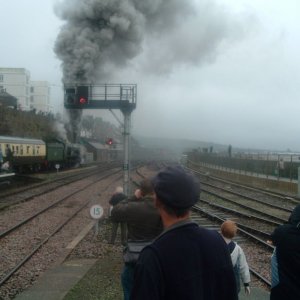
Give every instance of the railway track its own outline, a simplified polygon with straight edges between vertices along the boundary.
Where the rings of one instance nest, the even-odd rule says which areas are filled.
[[[244,190],[244,185],[242,185],[222,180],[221,186],[218,178],[215,181],[215,177],[211,177],[199,172],[194,172],[199,178],[201,185],[202,195],[201,193],[202,199],[211,203],[211,205],[217,205],[232,209],[233,210],[254,216],[258,218],[268,219],[271,223],[272,220],[275,226],[286,222],[296,204],[295,203],[296,200],[288,197],[270,194],[266,195],[261,193],[261,189],[257,190],[253,188],[249,189],[247,186]]]
[[[300,202],[297,198],[283,193],[273,192],[260,188],[256,188],[212,176],[207,172],[200,172],[197,170],[189,169],[198,177],[201,185],[201,196],[198,204],[194,207],[194,211],[192,216],[201,226],[205,226],[214,229],[218,229],[223,221],[227,219],[233,220],[238,224],[239,232],[236,241],[241,245],[245,252],[251,271],[255,278],[261,282],[265,288],[270,289],[270,258],[273,251],[273,247],[267,243],[271,232],[279,225],[286,222],[292,210]]]
[[[109,168],[113,168],[121,165],[118,163],[114,163],[112,164],[106,164],[98,167],[92,168],[85,170],[76,170],[76,173],[70,173],[58,176],[49,180],[17,189],[0,194],[0,211],[10,206],[18,203],[27,201],[33,198],[47,193],[67,184],[69,184],[90,176],[94,175]]]
[[[84,197],[85,192],[100,182],[106,182],[100,191],[103,192],[110,186],[121,179],[121,168],[109,169],[110,170],[103,171],[99,177],[92,180],[87,178],[80,184],[70,184],[69,193],[63,193],[61,187],[59,192],[60,198],[55,193],[54,197],[56,201],[33,213],[13,225],[11,224],[4,230],[0,234],[1,260],[0,281],[0,296],[10,290],[11,292],[11,286],[21,274],[29,281],[32,281],[32,275],[35,279],[35,271],[30,271],[28,276],[28,269],[36,268],[36,261],[42,260],[38,252],[48,251],[47,259],[51,261],[56,259],[50,255],[53,250],[47,250],[49,242],[64,231],[71,230],[71,229],[65,229],[67,225],[72,222],[80,214],[87,210],[86,207],[92,203],[94,199]],[[65,239],[59,239],[58,243],[60,244],[59,249],[64,247]],[[77,228],[72,228],[73,233],[71,235],[73,236],[79,233]],[[47,268],[47,263],[45,264],[42,268]]]
[[[284,193],[283,192],[273,191],[259,187],[255,187],[244,184],[241,184],[230,180],[226,180],[222,178],[217,177],[210,174],[209,171],[205,171],[205,172],[195,168],[185,168],[192,172],[200,178],[201,180],[206,181],[209,179],[213,181],[215,185],[218,183],[222,186],[229,186],[233,189],[236,189],[244,192],[253,193],[258,197],[262,197],[263,200],[268,201],[270,196],[271,201],[275,201],[281,205],[286,206],[294,206],[300,203],[300,199],[297,196]]]
[[[241,196],[237,197],[229,193],[230,192],[224,193],[225,192],[220,193],[216,192],[214,188],[209,190],[202,188],[202,194],[204,198],[208,201],[212,203],[222,205],[234,209],[251,213],[256,216],[261,217],[281,223],[283,223],[287,221],[290,214],[279,207],[274,206],[266,205],[262,203],[256,203],[256,201],[245,198]]]

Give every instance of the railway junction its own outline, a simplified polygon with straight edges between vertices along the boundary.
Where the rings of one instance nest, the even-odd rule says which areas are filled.
[[[0,237],[3,265],[7,268],[1,271],[0,282],[0,299],[63,299],[67,300],[82,299],[123,299],[120,277],[122,265],[122,249],[119,236],[115,245],[108,244],[111,227],[107,214],[107,202],[116,185],[122,182],[122,164],[108,167],[109,171],[104,168],[99,172],[92,168],[83,174],[81,179],[73,177],[77,172],[68,172],[69,179],[63,178],[48,190],[39,183],[35,183],[35,189],[29,189],[13,196],[6,195],[6,202],[10,197],[16,201],[11,207],[7,206],[1,211]],[[232,219],[238,224],[239,230],[236,240],[244,249],[251,271],[251,297],[244,297],[243,289],[240,294],[240,299],[269,299],[270,273],[270,257],[273,249],[266,242],[269,234],[277,226],[285,221],[293,207],[300,201],[296,198],[279,191],[258,189],[225,179],[202,167],[189,167],[199,179],[202,189],[200,198],[192,213],[192,219],[202,226],[217,230],[224,219]],[[138,166],[131,176],[132,187],[144,177],[153,176],[165,164]],[[104,209],[104,216],[96,227],[96,221],[91,219],[88,209],[94,204],[100,204]],[[64,215],[72,209],[74,216],[66,216],[69,220],[55,220],[59,214]],[[22,255],[31,251],[33,245],[37,249],[36,253],[25,259]],[[43,200],[53,207],[48,209],[42,204]],[[45,236],[46,232],[56,232],[50,237]],[[26,243],[22,236],[22,229],[26,234]],[[34,206],[37,217],[31,215]],[[53,228],[48,229],[49,223],[53,223]],[[78,190],[79,196],[75,196],[75,190]],[[15,262],[25,262],[22,266]],[[32,224],[39,230],[34,230]],[[42,227],[43,234],[39,235]]]

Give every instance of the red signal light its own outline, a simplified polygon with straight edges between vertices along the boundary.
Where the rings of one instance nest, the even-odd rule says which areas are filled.
[[[108,140],[107,138],[106,144],[111,145],[113,144],[113,140],[114,139],[110,138]]]
[[[86,104],[87,103],[87,99],[83,97],[82,96],[79,100],[79,103],[82,104]]]

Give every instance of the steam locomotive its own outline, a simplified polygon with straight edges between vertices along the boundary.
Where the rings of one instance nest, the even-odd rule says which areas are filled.
[[[46,141],[38,139],[24,138],[4,136],[0,136],[0,158],[3,170],[3,165],[8,163],[10,169],[18,173],[22,173],[28,171],[50,170],[56,167],[62,168],[75,166],[80,163],[80,149],[79,145],[67,143],[58,139],[54,139]]]

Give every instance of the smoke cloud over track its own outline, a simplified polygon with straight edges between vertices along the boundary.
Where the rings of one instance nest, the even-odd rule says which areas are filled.
[[[63,83],[100,83],[112,81],[115,73],[121,68],[128,66],[129,62],[135,61],[135,69],[141,74],[165,74],[171,72],[177,65],[197,65],[213,61],[218,51],[218,47],[226,41],[231,41],[242,35],[244,28],[221,7],[216,5],[212,0],[152,0],[65,0],[58,3],[55,9],[56,13],[65,23],[62,27],[55,44],[55,53],[62,62],[63,76]],[[74,128],[81,116],[81,111],[71,111],[71,121]]]
[[[240,35],[243,30],[241,26],[234,23],[225,11],[211,0],[198,0],[196,11],[196,3],[192,1],[172,0],[65,0],[57,4],[55,9],[58,16],[66,22],[57,38],[55,46],[55,52],[62,62],[64,82],[85,82],[106,81],[112,74],[115,66],[122,67],[126,66],[128,62],[143,52],[145,55],[139,68],[149,71],[161,73],[171,71],[173,67],[179,64],[192,64],[205,62],[213,59],[220,44],[227,39],[232,39]]]

